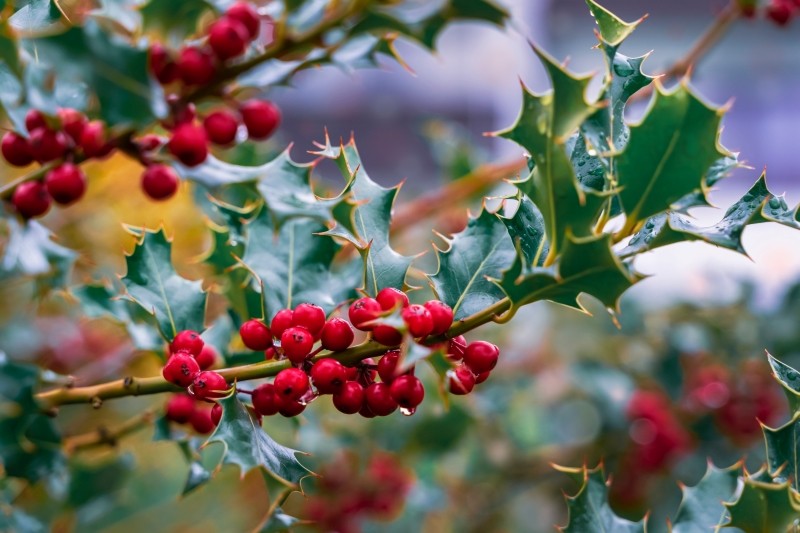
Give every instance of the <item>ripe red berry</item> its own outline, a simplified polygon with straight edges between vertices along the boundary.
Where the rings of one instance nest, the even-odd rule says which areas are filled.
[[[163,141],[159,135],[153,134],[147,134],[140,137],[134,141],[140,151],[145,153],[154,151],[160,147]]]
[[[470,393],[473,389],[476,383],[476,379],[475,376],[469,368],[464,365],[459,365],[454,369],[447,371],[448,389],[451,394],[458,395],[465,395]]]
[[[490,371],[496,366],[499,355],[499,350],[497,346],[485,341],[475,341],[468,345],[464,353],[464,362],[476,375],[484,372]]]
[[[464,353],[466,349],[467,345],[466,340],[462,334],[458,336],[449,340],[447,348],[447,356],[452,360],[459,360],[463,359]]]
[[[189,85],[203,85],[207,84],[213,80],[216,69],[211,55],[206,51],[193,47],[187,47],[182,49],[177,60],[177,66],[180,77],[184,84]]]
[[[79,143],[84,129],[88,122],[88,120],[86,116],[78,110],[70,108],[62,108],[58,110],[58,116],[60,120],[62,129],[69,135],[75,143]]]
[[[259,100],[249,100],[240,105],[239,109],[243,122],[247,129],[249,137],[253,139],[259,140],[268,138],[277,128],[280,124],[281,120],[281,116],[280,111],[276,105],[271,102]]]
[[[211,410],[211,418],[213,422],[215,427],[219,425],[223,414],[223,410],[221,404],[215,404]]]
[[[321,333],[321,344],[323,348],[333,351],[341,351],[347,349],[352,343],[354,339],[354,334],[351,324],[340,318],[333,318],[325,323]]]
[[[285,355],[292,363],[297,364],[302,363],[310,353],[314,343],[314,339],[310,332],[304,328],[299,326],[294,326],[285,330],[281,336],[281,346]]]
[[[90,121],[83,129],[80,139],[80,146],[85,156],[89,158],[102,158],[108,156],[114,148],[113,143],[109,142],[106,131],[105,124],[101,121]]]
[[[390,326],[382,324],[374,327],[372,331],[372,336],[375,341],[385,346],[389,346],[390,347],[399,345],[402,341],[402,335],[400,331]]]
[[[272,334],[270,330],[264,323],[257,319],[251,319],[242,324],[239,331],[243,342],[248,349],[255,351],[264,351],[272,346]]]
[[[375,418],[376,414],[371,410],[365,399],[365,400],[359,412],[360,415],[365,418]]]
[[[185,123],[176,127],[168,143],[169,151],[181,162],[185,165],[191,167],[197,166],[206,160],[208,153],[208,140],[204,128],[198,125],[191,123]]]
[[[383,311],[389,311],[401,307],[406,308],[409,304],[409,299],[405,293],[393,287],[387,287],[378,292],[376,299]]]
[[[302,413],[305,409],[306,405],[296,400],[289,400],[281,399],[279,406],[279,413],[283,416],[289,418],[296,416]]]
[[[213,419],[212,414],[213,408],[197,408],[193,413],[190,420],[191,425],[196,432],[202,434],[207,434],[213,431],[216,425]]]
[[[235,140],[239,125],[237,117],[233,113],[223,110],[217,110],[206,116],[203,122],[203,125],[209,140],[216,145],[224,146],[232,144]]]
[[[289,368],[280,371],[276,376],[273,383],[275,390],[281,401],[288,400],[297,400],[303,396],[309,389],[309,382],[307,374],[298,368]]]
[[[487,380],[491,372],[490,371],[486,371],[478,374],[475,377],[475,383],[476,385],[482,383]]]
[[[383,382],[389,384],[393,381],[396,376],[400,353],[398,350],[392,350],[385,353],[377,363],[377,372]]]
[[[243,1],[239,1],[234,4],[227,10],[225,14],[227,18],[238,21],[244,25],[248,33],[249,39],[254,39],[258,36],[260,28],[260,19],[258,14],[254,7],[249,2]]]
[[[365,324],[376,319],[380,314],[382,310],[380,305],[375,299],[366,297],[357,300],[350,306],[348,315],[351,323],[356,328],[363,331],[368,331],[372,330],[374,326]]]
[[[312,381],[314,385],[320,394],[335,394],[342,390],[343,386],[347,379],[347,372],[345,367],[339,362],[333,359],[326,358],[318,361],[312,366],[310,373]]]
[[[141,183],[142,189],[147,196],[154,200],[164,200],[173,196],[178,189],[180,180],[174,170],[168,166],[163,164],[154,164],[147,167],[142,175]]]
[[[268,348],[264,351],[265,360],[268,360],[275,359],[277,355],[277,352],[274,346],[272,346]]]
[[[325,324],[325,313],[323,309],[315,304],[303,303],[295,307],[292,317],[292,325],[303,327],[316,337],[321,331]]]
[[[28,132],[31,133],[37,129],[49,129],[46,119],[45,115],[38,110],[34,109],[30,109],[26,114],[25,119],[25,125]]]
[[[37,181],[28,181],[17,186],[12,196],[12,203],[21,216],[26,219],[37,217],[46,213],[50,207],[52,201],[43,184]]]
[[[291,327],[293,314],[292,310],[288,309],[284,309],[277,312],[270,324],[270,328],[272,333],[275,338],[280,338],[285,330],[290,327]]]
[[[178,423],[185,423],[189,421],[196,407],[195,404],[195,400],[186,394],[176,394],[171,396],[166,405],[165,412],[165,417],[169,420]]]
[[[170,351],[174,353],[176,352],[183,351],[187,352],[194,356],[199,355],[204,345],[204,342],[200,336],[200,334],[191,330],[185,330],[178,333],[170,344]]]
[[[8,163],[14,166],[26,166],[33,162],[33,157],[28,139],[14,132],[8,132],[3,135],[2,142],[2,154]]]
[[[33,158],[40,163],[44,163],[63,158],[68,150],[68,142],[64,133],[50,130],[46,128],[38,128],[33,131],[30,136],[30,148]]]
[[[214,347],[209,344],[205,344],[199,354],[195,357],[201,370],[205,370],[212,367],[218,359],[219,355]]]
[[[793,8],[786,0],[773,0],[773,2],[767,7],[766,14],[769,19],[779,26],[786,26],[791,19],[793,14]]]
[[[434,325],[432,316],[429,310],[425,306],[414,304],[403,309],[402,313],[402,317],[408,328],[409,333],[416,338],[420,338],[428,336],[433,330]]]
[[[86,189],[86,177],[81,169],[77,166],[71,163],[63,163],[47,173],[44,180],[47,191],[56,202],[63,205],[68,205],[76,201],[82,197]]]
[[[430,312],[433,322],[433,328],[430,335],[442,335],[449,329],[453,322],[454,315],[452,309],[446,304],[438,300],[431,300],[424,304],[425,308]]]
[[[163,378],[171,383],[183,387],[187,387],[191,385],[200,372],[199,365],[193,356],[187,352],[178,352],[170,356],[162,371]]]
[[[168,52],[160,43],[153,43],[150,47],[149,65],[150,70],[158,81],[162,84],[168,84],[177,80],[179,76],[179,70],[177,64],[173,61]]]
[[[214,22],[209,29],[209,44],[214,53],[220,60],[224,60],[236,57],[242,55],[245,51],[250,38],[248,30],[242,22],[228,17],[222,17]]]
[[[354,414],[360,411],[364,402],[364,389],[360,383],[353,381],[347,381],[342,387],[340,391],[333,395],[333,403],[337,410],[346,414]]]
[[[408,409],[414,409],[424,400],[424,387],[421,381],[416,377],[412,375],[402,375],[393,380],[390,386],[390,393],[393,400],[401,407]]]
[[[212,371],[202,371],[197,375],[192,383],[192,391],[196,397],[201,399],[218,398],[225,396],[229,387],[224,377],[216,372]]]
[[[169,117],[161,121],[162,126],[168,130],[173,130],[178,126],[182,124],[194,122],[197,117],[196,106],[192,103],[186,103],[180,100],[178,95],[168,95],[167,100],[170,109],[170,113]]]
[[[372,413],[378,416],[387,416],[396,410],[398,406],[396,401],[391,394],[389,385],[382,383],[371,383],[365,390],[366,405]]]
[[[268,384],[263,384],[253,390],[252,399],[253,407],[257,414],[264,416],[271,416],[278,413],[280,401],[272,383],[266,383]]]

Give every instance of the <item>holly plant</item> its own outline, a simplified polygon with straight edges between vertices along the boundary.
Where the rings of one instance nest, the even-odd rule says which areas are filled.
[[[303,456],[270,435],[275,417],[299,419],[329,401],[340,414],[366,418],[412,416],[426,401],[446,407],[479,390],[502,359],[502,347],[474,337],[483,324],[509,322],[522,306],[546,300],[581,311],[590,297],[616,315],[621,295],[643,278],[634,267],[638,256],[678,242],[697,241],[745,254],[741,237],[747,225],[768,222],[800,228],[797,210],[769,190],[764,173],[712,226],[700,225],[688,211],[709,205],[708,194],[741,164],[719,141],[725,108],[707,103],[685,78],[669,89],[641,69],[646,56],[628,57],[619,50],[641,21],[627,23],[591,0],[586,2],[596,24],[598,58],[605,63],[598,95],[588,89],[595,76],[575,74],[534,44],[533,51],[549,77],[551,88],[541,94],[522,87],[522,107],[514,123],[491,136],[520,145],[528,161],[503,195],[484,202],[462,229],[433,245],[438,268],[424,273],[416,257],[398,251],[392,237],[392,213],[399,187],[386,188],[370,177],[354,141],[320,138],[310,164],[296,162],[288,148],[266,162],[250,163],[236,149],[269,139],[283,121],[279,107],[265,96],[272,87],[291,83],[297,73],[313,67],[369,68],[386,54],[401,62],[394,41],[405,38],[431,50],[449,22],[466,18],[503,26],[508,13],[489,0],[446,0],[419,8],[413,0],[273,1],[194,0],[178,2],[100,0],[89,7],[49,1],[0,2],[0,102],[8,120],[1,151],[8,164],[26,169],[0,189],[7,240],[2,266],[5,279],[36,279],[39,299],[58,292],[80,316],[121,325],[144,359],[160,361],[161,373],[127,372],[110,382],[89,383],[26,363],[8,352],[0,361],[2,530],[36,531],[69,523],[80,530],[95,495],[75,458],[84,451],[113,444],[140,427],[152,427],[157,440],[171,441],[190,465],[185,494],[226,472],[203,463],[201,455],[219,443],[219,464],[236,464],[245,484],[255,470],[270,493],[260,504],[261,532],[291,528],[297,520],[280,509],[287,495],[316,482]],[[56,243],[38,218],[81,201],[87,189],[86,163],[101,164],[114,154],[140,164],[141,190],[155,203],[171,198],[185,182],[206,218],[210,246],[199,260],[202,276],[184,277],[184,266],[174,262],[172,237],[161,227],[125,227],[135,241],[118,279],[76,282],[71,270],[81,253]],[[672,528],[683,532],[730,526],[747,531],[780,531],[796,525],[800,510],[797,469],[799,413],[783,428],[765,428],[769,461],[759,472],[711,467],[698,486],[688,488]],[[617,517],[606,502],[607,484],[602,468],[562,469],[579,481],[580,490],[569,498],[569,531],[637,531],[647,526]],[[59,419],[68,404],[90,409],[154,394],[161,399],[120,425],[65,439]],[[800,394],[798,372],[770,357],[773,370],[795,403]],[[40,517],[14,501],[35,490],[47,490],[52,504]],[[626,104],[644,90],[653,93],[646,111],[636,124],[625,119]],[[328,160],[342,177],[337,188],[311,182],[316,166]],[[68,520],[62,513],[71,506],[83,509]]]

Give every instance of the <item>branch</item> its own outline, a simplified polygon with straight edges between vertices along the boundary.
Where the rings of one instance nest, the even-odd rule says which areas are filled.
[[[40,393],[36,397],[42,408],[48,410],[62,405],[90,403],[96,408],[101,407],[104,400],[124,397],[148,395],[169,392],[181,392],[183,389],[168,382],[160,376],[143,378],[128,377],[123,379],[86,387],[64,387]],[[505,298],[484,310],[455,322],[445,335],[428,339],[426,345],[435,345],[489,322],[511,307],[511,302]],[[274,376],[282,370],[292,366],[288,360],[270,361],[217,370],[229,383],[259,379]],[[333,358],[348,366],[372,356],[380,355],[393,348],[372,341],[368,341],[341,352],[323,352],[311,359]]]
[[[64,439],[63,444],[65,451],[68,455],[77,451],[98,446],[108,445],[115,446],[118,440],[151,424],[155,416],[155,409],[149,409],[115,426],[109,428],[104,426],[100,426],[94,431],[70,437]]]

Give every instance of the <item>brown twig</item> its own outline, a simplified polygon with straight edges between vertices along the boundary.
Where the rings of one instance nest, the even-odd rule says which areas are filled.
[[[100,426],[95,430],[87,433],[65,438],[63,444],[66,453],[71,454],[78,451],[98,446],[108,445],[112,446],[116,445],[117,441],[123,437],[135,432],[151,424],[155,416],[155,410],[149,409],[113,427]]]

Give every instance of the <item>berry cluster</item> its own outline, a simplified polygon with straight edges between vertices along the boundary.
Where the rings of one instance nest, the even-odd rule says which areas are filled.
[[[165,407],[165,417],[172,422],[180,424],[189,424],[198,434],[210,434],[220,421],[222,413],[222,409],[220,405],[215,403],[210,407],[207,402],[200,401],[190,395],[181,393],[172,395]]]
[[[216,351],[211,346],[206,345],[198,333],[190,330],[185,330],[176,335],[169,347],[170,355],[162,371],[163,377],[169,382],[181,387],[186,387],[195,398],[202,400],[219,398],[224,396],[229,392],[229,387],[224,377],[218,373],[207,369],[213,366],[217,359]]]
[[[0,148],[4,157],[9,164],[22,167],[35,162],[42,164],[58,163],[46,172],[43,179],[27,181],[17,186],[12,195],[11,202],[22,217],[27,219],[44,215],[49,209],[53,201],[62,205],[69,205],[77,201],[84,195],[86,188],[86,177],[77,163],[85,159],[107,157],[114,149],[114,144],[109,139],[103,121],[89,121],[85,115],[74,109],[64,108],[59,110],[55,117],[49,117],[34,108],[24,117],[28,138],[16,132],[8,132],[3,135]]]
[[[764,11],[764,15],[775,24],[782,27],[787,25],[791,20],[800,10],[800,0],[771,0],[769,4]],[[748,0],[740,0],[739,5],[742,15],[748,18],[754,18],[757,13],[757,2]]]

